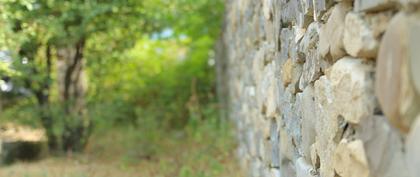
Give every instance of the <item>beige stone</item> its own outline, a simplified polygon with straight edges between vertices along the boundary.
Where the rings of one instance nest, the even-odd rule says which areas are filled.
[[[344,40],[344,46],[346,50],[351,56],[356,57],[366,57],[371,58],[375,57],[379,44],[368,24],[364,21],[361,15],[357,13],[347,13],[345,20],[344,37],[343,42]]]
[[[332,90],[330,81],[328,80],[326,76],[321,76],[319,80],[315,81],[314,87],[315,89],[315,108],[316,110],[315,117],[317,117],[315,132],[316,130],[316,140],[315,142],[316,152],[319,158],[319,162],[320,167],[319,171],[321,176],[326,177],[334,177],[333,160],[334,151],[337,144],[334,140],[338,131],[338,121],[335,114],[331,113],[331,107],[334,102],[334,98],[332,94]]]
[[[395,8],[397,0],[354,0],[354,9],[357,11],[364,11],[368,12],[384,10],[392,8]]]
[[[319,51],[322,57],[326,57],[329,53],[333,61],[337,60],[339,58],[343,57],[345,54],[343,42],[344,28],[345,24],[344,23],[346,14],[351,10],[351,4],[347,2],[341,2],[336,5],[333,8],[331,15],[325,25],[321,26],[320,32]]]
[[[372,64],[363,60],[350,57],[344,57],[336,62],[332,67],[330,72],[326,76],[331,80],[332,90],[335,100],[333,107],[335,112],[339,115],[343,116],[346,121],[355,124],[359,123],[363,119],[372,115],[376,106],[376,101],[374,95],[374,86],[372,73],[375,71]],[[342,106],[344,105],[352,105],[350,106]]]
[[[365,153],[362,140],[349,141],[344,138],[338,145],[334,155],[334,168],[338,175],[344,177],[369,177],[369,171],[368,164]]]
[[[284,87],[288,87],[290,84],[293,89],[291,90],[295,93],[298,85],[297,84],[299,81],[302,71],[302,66],[291,59],[289,59],[283,64],[282,69],[280,74],[281,74],[283,85]]]
[[[411,29],[419,24],[418,18],[410,17],[403,13],[398,13],[391,21],[385,33],[381,43],[377,60],[377,67],[376,71],[377,79],[375,91],[382,109],[385,114],[395,126],[404,132],[409,132],[409,127],[420,110],[420,99],[413,85],[412,79],[410,78],[408,62],[412,59],[419,57],[412,54],[419,49],[408,47],[419,45],[420,41],[415,40],[419,33],[409,30]]]

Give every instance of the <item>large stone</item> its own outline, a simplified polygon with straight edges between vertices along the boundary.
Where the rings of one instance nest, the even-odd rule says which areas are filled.
[[[418,22],[416,23],[411,23],[409,30],[410,31],[410,35],[409,39],[410,39],[408,47],[410,61],[409,62],[411,77],[414,86],[417,93],[418,94],[420,94],[420,49],[420,36],[417,31],[420,31],[420,23]],[[419,17],[416,18],[419,19]]]
[[[319,80],[315,81],[314,85],[315,91],[315,117],[317,117],[316,126],[315,130],[316,132],[315,150],[312,150],[312,152],[316,152],[316,155],[312,154],[311,153],[311,157],[319,156],[319,168],[320,176],[327,177],[334,177],[333,160],[334,151],[337,144],[334,140],[337,134],[338,130],[338,122],[337,115],[333,114],[331,111],[332,104],[334,103],[334,98],[332,94],[332,90],[330,81],[328,80],[326,76],[321,76]]]
[[[406,149],[407,153],[406,154],[406,158],[407,166],[412,177],[417,176],[420,174],[420,124],[420,116],[418,116],[413,126],[411,131],[408,135],[406,142]]]
[[[310,151],[311,146],[315,143],[315,138],[316,134],[315,127],[316,121],[317,121],[315,116],[316,114],[314,96],[313,86],[311,85],[304,89],[303,92],[297,94],[297,100],[301,105],[299,110],[302,118],[301,129],[302,140],[300,150],[301,150],[300,154],[308,161],[310,161],[311,160]]]
[[[376,106],[376,101],[374,95],[374,90],[373,77],[374,69],[372,64],[363,60],[349,57],[344,57],[336,62],[332,67],[329,73],[327,73],[327,77],[331,80],[332,90],[335,100],[333,107],[334,107],[333,111],[339,115],[343,116],[346,121],[355,124],[359,123],[363,119],[372,115]],[[342,106],[344,105],[352,105],[350,106]]]
[[[346,14],[352,9],[351,5],[348,1],[343,1],[334,6],[331,15],[328,20],[326,24],[321,27],[320,32],[319,51],[321,56],[325,58],[329,54],[332,60],[334,61],[344,56],[345,54],[343,42],[343,39],[345,23],[344,24]]]
[[[389,17],[385,15],[381,14],[377,15],[364,15],[357,13],[351,12],[346,15],[345,22],[344,38],[343,40],[345,49],[351,56],[356,57],[371,58],[375,58],[377,54],[379,43],[378,39],[384,30],[384,26],[386,26]]]
[[[395,8],[396,5],[398,0],[355,0],[354,3],[354,9],[357,11],[364,11],[368,12],[384,10],[392,8]]]
[[[376,72],[377,78],[375,91],[382,109],[385,114],[395,126],[404,132],[408,132],[410,126],[420,110],[420,99],[419,95],[415,90],[409,71],[409,62],[417,59],[419,55],[415,55],[418,48],[414,48],[411,46],[418,46],[420,43],[417,39],[419,38],[419,34],[413,30],[420,24],[416,17],[410,17],[403,13],[399,13],[391,20],[382,40],[377,60],[377,67]]]
[[[348,177],[369,177],[369,173],[368,164],[365,153],[362,140],[347,141],[347,139],[343,139],[339,144],[335,152],[334,159],[334,168],[339,176]]]
[[[362,140],[364,145],[365,150],[369,165],[368,164],[371,174],[382,177],[392,177],[397,176],[406,177],[408,176],[405,164],[403,160],[403,144],[401,139],[397,130],[393,129],[388,123],[386,117],[382,116],[372,116],[367,119],[363,120],[360,125],[355,127],[356,135],[355,133],[356,138]]]

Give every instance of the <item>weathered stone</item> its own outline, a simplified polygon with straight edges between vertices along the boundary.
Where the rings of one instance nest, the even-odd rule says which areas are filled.
[[[368,177],[369,175],[368,163],[366,157],[362,141],[360,140],[349,141],[344,138],[338,145],[335,151],[334,160],[334,168],[339,176],[348,177]]]
[[[313,6],[314,11],[313,13],[314,19],[315,21],[319,21],[321,17],[333,3],[335,1],[331,0],[313,0]]]
[[[344,56],[345,54],[343,42],[344,27],[345,25],[344,23],[346,14],[351,10],[351,4],[347,2],[341,2],[333,7],[333,10],[326,24],[322,26],[320,30],[319,51],[322,57],[326,57],[329,53],[333,61]]]
[[[302,62],[302,58],[299,58],[297,53],[297,44],[295,40],[295,36],[296,32],[294,28],[288,29],[290,28],[283,28],[281,31],[281,37],[280,35],[281,45],[281,51],[280,49],[281,55],[281,60],[284,61],[287,59],[292,59],[292,61],[297,62]]]
[[[316,114],[315,114],[318,119],[316,122],[316,141],[315,143],[317,156],[319,157],[320,167],[320,176],[327,177],[334,177],[333,160],[334,150],[337,144],[334,140],[338,131],[338,121],[335,115],[331,113],[331,107],[334,102],[334,98],[332,94],[332,89],[330,81],[328,80],[326,76],[322,76],[319,80],[316,81],[314,85],[315,91]]]
[[[410,28],[409,26],[410,34],[409,39],[410,39],[408,47],[409,55],[409,59],[410,73],[411,79],[413,83],[418,96],[420,93],[420,57],[419,59],[420,53],[420,36],[417,31],[420,31],[420,23],[418,22],[416,23],[411,23]],[[417,19],[418,21],[418,17],[416,17]]]
[[[315,114],[316,116],[315,107],[314,94],[313,87],[309,86],[305,88],[302,93],[298,93],[297,95],[297,99],[301,105],[300,110],[302,119],[301,132],[302,137],[301,150],[301,155],[308,161],[312,160],[311,159],[310,152],[311,145],[315,143],[315,137],[316,133],[315,128],[316,119]]]
[[[411,50],[418,50],[418,49],[407,47],[410,44],[415,46],[420,44],[420,42],[416,40],[417,33],[411,30],[420,23],[413,17],[409,17],[403,13],[398,13],[391,21],[385,33],[381,43],[377,60],[377,65],[376,74],[377,72],[376,93],[380,104],[384,113],[391,121],[394,125],[404,132],[408,132],[410,125],[420,111],[420,99],[419,95],[416,91],[410,78],[408,62],[413,58],[419,57]]]
[[[354,124],[359,123],[361,119],[368,117],[373,114],[376,105],[376,101],[374,95],[373,73],[374,71],[373,65],[363,60],[349,57],[344,57],[336,62],[332,67],[330,72],[326,75],[331,81],[332,89],[332,93],[335,99],[333,111],[339,115],[343,116],[345,120]],[[350,106],[341,106],[343,105],[352,105]]]
[[[415,130],[412,115],[420,110],[419,104],[420,76],[418,54],[420,37],[417,33],[420,29],[419,3],[413,0],[244,0],[242,1],[227,1],[226,9],[227,17],[224,24],[222,50],[225,54],[226,70],[219,78],[226,78],[228,87],[229,116],[235,122],[238,141],[238,154],[242,167],[248,171],[250,176],[301,177],[349,177],[353,176],[388,177],[409,177],[419,176],[416,171],[410,176],[409,172],[417,165],[416,145],[410,145]],[[408,138],[393,126],[403,124],[410,134]],[[389,116],[389,110],[395,108],[398,117]],[[384,99],[388,105],[383,107]],[[391,124],[389,120],[397,120]]]
[[[296,177],[314,177],[316,176],[316,172],[311,165],[306,162],[304,158],[301,157],[297,159],[295,163],[296,173]]]
[[[321,69],[320,56],[317,49],[318,45],[319,37],[319,23],[315,22],[311,23],[306,31],[306,33],[300,43],[299,48],[299,55],[300,57],[305,59],[305,63],[303,64],[303,68],[302,75],[299,82],[299,89],[303,90],[307,85],[317,79],[320,75]]]
[[[417,176],[420,174],[420,124],[420,116],[418,116],[414,124],[410,133],[408,134],[406,142],[406,152],[407,150],[406,158],[407,166],[412,177]]]
[[[298,85],[297,84],[299,81],[302,71],[302,66],[299,64],[295,62],[294,62],[290,59],[288,59],[284,64],[282,68],[281,73],[283,84],[284,87],[288,87],[290,84],[293,92],[295,92]]]
[[[395,8],[396,4],[396,0],[354,0],[354,9],[357,11],[365,11],[367,12],[384,10],[392,8]]]
[[[282,127],[279,132],[280,134],[280,151],[282,155],[282,157],[290,160],[294,159],[295,152],[294,151],[295,147],[292,142],[292,140],[290,136],[288,136],[287,132]]]
[[[273,0],[264,0],[262,4],[263,4],[263,9],[264,17],[267,19],[265,20],[270,20],[272,19],[273,7]]]
[[[386,117],[380,116],[374,116],[364,119],[355,129],[357,138],[363,141],[364,146],[369,165],[368,164],[371,174],[376,174],[376,176],[387,177],[399,176],[404,177],[408,176],[405,164],[403,160],[403,146],[402,141],[399,136],[398,132],[389,125],[387,121]]]
[[[378,42],[368,24],[362,19],[362,15],[355,13],[349,13],[346,15],[345,22],[344,38],[343,40],[345,49],[351,56],[356,57],[364,57],[371,58],[375,57],[378,47]]]

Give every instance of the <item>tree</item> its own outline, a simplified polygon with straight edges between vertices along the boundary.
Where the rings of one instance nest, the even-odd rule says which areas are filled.
[[[8,49],[15,52],[14,57],[19,59],[15,63],[15,68],[25,74],[19,78],[22,84],[31,91],[39,104],[41,122],[47,131],[50,148],[77,151],[82,150],[86,143],[92,128],[92,121],[86,116],[85,99],[87,88],[84,59],[85,45],[91,36],[108,32],[112,29],[119,28],[126,30],[125,33],[135,32],[131,23],[140,24],[146,23],[144,16],[141,11],[142,1],[88,0],[74,0],[70,1],[62,0],[6,0],[0,3],[2,13],[4,13],[3,22],[9,26],[11,33],[5,38],[13,38],[18,39],[12,46],[9,42]],[[58,97],[63,116],[62,133],[58,134],[53,130],[61,118],[53,117],[51,107],[51,96],[53,84],[52,74],[54,63],[57,67],[56,87],[58,87]],[[119,19],[124,18],[128,21],[123,21]]]
[[[112,63],[124,63],[123,56],[130,52],[144,36],[152,36],[166,30],[173,31],[173,35],[168,37],[172,41],[182,37],[189,38],[187,60],[177,68],[171,69],[171,73],[187,73],[177,74],[173,77],[166,75],[157,75],[143,81],[153,84],[138,95],[150,98],[156,108],[163,104],[170,104],[164,109],[173,111],[160,114],[173,114],[185,120],[189,111],[184,108],[189,99],[195,104],[208,97],[204,94],[212,89],[213,75],[205,73],[212,69],[207,65],[208,51],[213,47],[214,39],[218,34],[218,30],[222,13],[222,1],[216,0],[70,0],[1,0],[0,5],[1,16],[0,21],[2,27],[0,34],[0,47],[13,53],[14,62],[13,68],[22,74],[13,78],[15,82],[30,90],[31,95],[36,101],[39,108],[39,115],[42,126],[46,129],[49,140],[49,145],[52,150],[67,150],[78,151],[83,149],[92,130],[93,124],[86,108],[88,87],[86,67],[91,68],[90,74],[95,76],[112,67]],[[168,90],[187,90],[182,92],[174,92],[168,91],[156,93],[156,87],[164,84]],[[155,100],[147,94],[155,94],[166,99]],[[101,90],[100,79],[96,78],[95,89]],[[191,96],[198,89],[199,94]]]

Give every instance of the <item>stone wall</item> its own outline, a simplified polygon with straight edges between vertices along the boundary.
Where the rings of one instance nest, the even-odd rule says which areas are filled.
[[[236,123],[239,142],[238,155],[243,168],[253,177],[265,176],[286,177],[420,177],[420,9],[420,0],[247,0],[227,0],[223,40],[219,46],[218,70],[219,76],[227,85],[219,86],[219,90],[229,108],[229,116]]]

